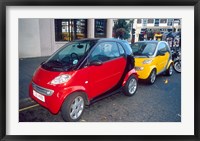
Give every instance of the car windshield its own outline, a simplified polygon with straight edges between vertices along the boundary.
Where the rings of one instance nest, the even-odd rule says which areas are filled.
[[[155,43],[151,42],[138,42],[133,44],[132,43],[131,47],[133,51],[133,54],[136,56],[144,56],[148,57],[153,55],[155,51],[157,44],[158,43],[153,42]]]
[[[88,53],[89,50],[95,45],[97,41],[96,40],[92,40],[88,41],[88,40],[86,41],[76,41],[69,43],[65,45],[59,50],[50,57],[47,61],[42,64],[42,67],[47,70],[56,71],[68,71],[76,67],[84,58]]]

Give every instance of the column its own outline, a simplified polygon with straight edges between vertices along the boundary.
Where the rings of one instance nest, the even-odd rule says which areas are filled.
[[[139,36],[140,30],[137,25],[137,19],[134,20],[135,36],[135,41],[136,43],[139,39]]]
[[[107,32],[106,31],[107,36],[105,37],[109,38],[112,38],[113,26],[113,19],[107,19],[107,30],[106,28]]]
[[[94,19],[88,19],[87,24],[87,38],[94,38]]]

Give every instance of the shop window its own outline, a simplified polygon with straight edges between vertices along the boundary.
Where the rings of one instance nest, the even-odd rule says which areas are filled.
[[[106,29],[107,25],[105,24],[107,24],[107,20],[105,19],[95,19],[95,37],[98,38],[105,38],[106,36]]]
[[[55,19],[55,40],[58,41],[71,41],[77,39],[86,38],[87,36],[87,20],[83,19]]]

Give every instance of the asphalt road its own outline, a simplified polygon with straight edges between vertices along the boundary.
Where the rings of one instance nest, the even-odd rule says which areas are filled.
[[[121,93],[116,94],[92,104],[86,108],[80,121],[83,122],[181,122],[181,74],[174,72],[172,76],[168,76],[160,75],[157,77],[156,82],[152,85],[148,85],[145,83],[140,81],[139,84],[138,89],[135,95],[131,97],[127,97]],[[19,111],[19,122],[64,122],[60,113],[56,115],[51,114],[48,110],[42,107],[33,101],[29,97],[28,99],[28,94],[24,87],[26,86],[31,79],[32,74],[28,73],[22,72],[22,66],[26,64],[28,65],[27,60],[21,60],[20,63],[21,67],[20,76],[20,91],[19,100],[20,104]],[[35,68],[35,66],[31,65],[29,67],[31,72],[34,72],[31,69]],[[43,57],[40,61],[44,59]]]

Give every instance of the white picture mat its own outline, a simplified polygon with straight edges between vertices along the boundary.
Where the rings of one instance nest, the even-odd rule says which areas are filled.
[[[90,7],[70,6],[66,7],[50,7],[40,6],[36,7],[24,6],[7,6],[6,9],[6,134],[9,135],[194,135],[194,6],[155,6],[157,7],[149,6],[132,6],[124,7],[110,6],[102,7],[98,6]],[[181,18],[182,34],[182,56],[181,89],[181,122],[82,122],[75,123],[53,122],[19,122],[18,102],[19,92],[19,77],[18,36],[18,18],[128,18]]]

